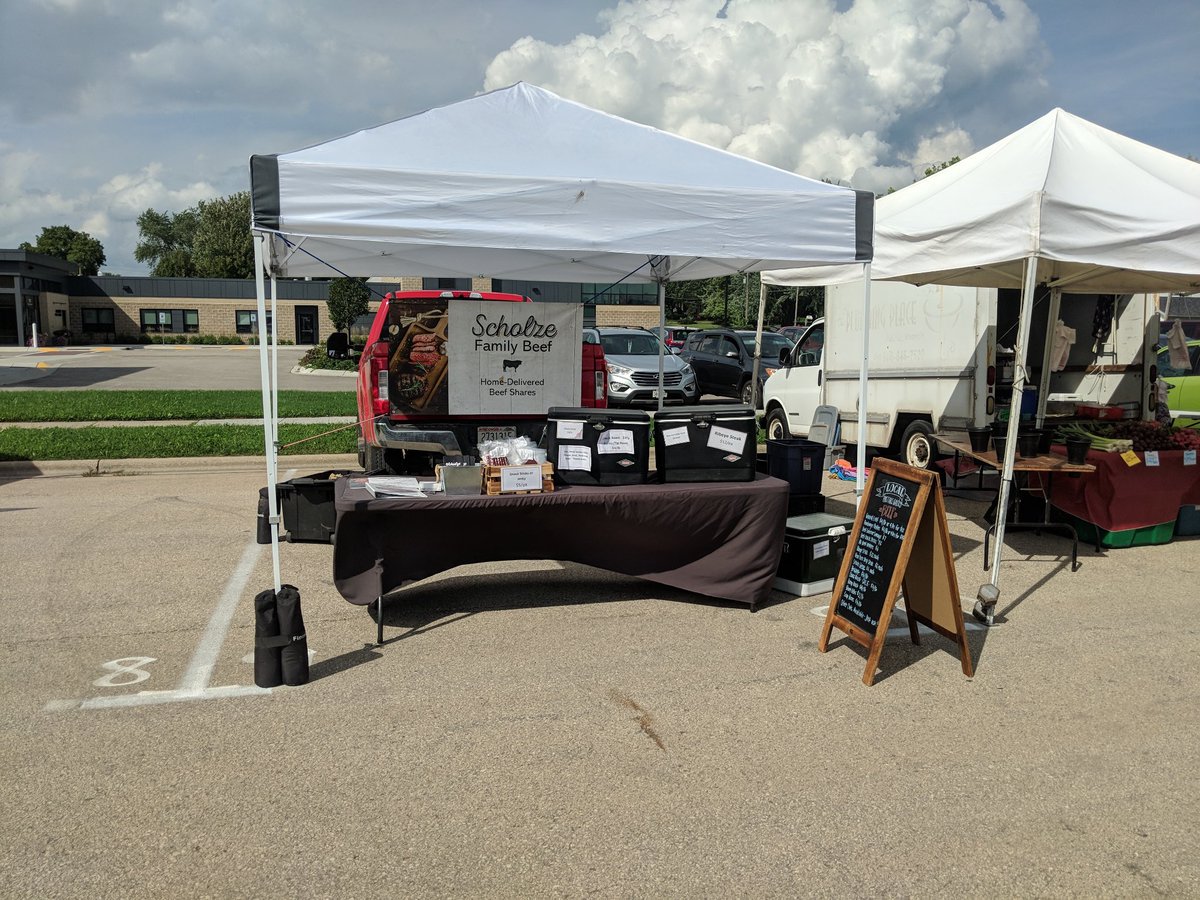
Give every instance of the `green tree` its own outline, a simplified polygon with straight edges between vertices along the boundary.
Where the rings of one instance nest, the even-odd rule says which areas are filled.
[[[359,317],[368,313],[371,292],[363,278],[337,278],[330,283],[327,305],[330,317],[337,331],[348,331],[349,326]]]
[[[150,207],[137,218],[140,239],[134,250],[134,258],[139,262],[151,264],[151,274],[158,277],[192,277],[197,274],[193,254],[198,218],[197,210],[193,208],[176,214],[159,212]]]
[[[254,274],[254,255],[250,224],[250,197],[248,192],[239,192],[229,196],[201,202],[197,206],[175,214],[148,209],[136,220],[141,236],[133,254],[139,262],[152,264],[152,274],[164,277],[249,278]]]
[[[924,176],[927,177],[943,170],[961,161],[960,157],[956,155],[950,159],[934,165],[924,170]]]
[[[196,230],[193,255],[198,276],[211,278],[251,278],[254,273],[254,256],[253,241],[250,229],[251,213],[249,192],[244,191],[210,201],[201,201],[198,207],[198,222]]]
[[[40,235],[35,243],[24,242],[20,244],[20,249],[61,259],[73,263],[81,275],[96,275],[107,259],[103,246],[99,240],[84,232],[77,231],[66,225],[43,227]]]

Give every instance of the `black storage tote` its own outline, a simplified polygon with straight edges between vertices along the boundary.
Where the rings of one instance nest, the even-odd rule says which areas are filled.
[[[678,407],[661,411],[655,415],[654,428],[656,468],[663,482],[753,481],[756,476],[757,446],[757,424],[754,410],[747,406],[721,405],[711,406]]]
[[[650,415],[645,411],[558,407],[548,409],[547,442],[548,459],[554,466],[557,477],[566,484],[591,485],[627,485],[645,483],[648,473]]]

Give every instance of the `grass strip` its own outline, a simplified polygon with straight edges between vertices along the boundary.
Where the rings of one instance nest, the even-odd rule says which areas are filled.
[[[182,390],[83,390],[79,391],[30,390],[0,392],[0,422],[121,421],[192,419],[262,418],[261,392],[253,390],[186,391]],[[345,391],[281,391],[279,395],[279,414],[282,418],[356,415],[354,385],[350,383]]]
[[[150,426],[28,429],[16,427],[0,429],[0,461],[86,460],[224,456],[265,456],[262,427],[249,425],[193,425],[189,426]],[[281,455],[356,453],[357,428],[347,428],[319,438],[315,436],[331,429],[326,425],[285,425],[280,426],[280,443],[287,444],[307,438],[315,438],[281,450]]]

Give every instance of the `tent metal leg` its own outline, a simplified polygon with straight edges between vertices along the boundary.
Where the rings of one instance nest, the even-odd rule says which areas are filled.
[[[381,647],[384,641],[383,636],[383,606],[382,597],[377,597],[375,601],[371,604],[374,608],[377,627],[376,632],[376,643]]]

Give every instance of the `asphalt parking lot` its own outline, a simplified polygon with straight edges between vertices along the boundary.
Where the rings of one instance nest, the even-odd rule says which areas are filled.
[[[65,463],[1,476],[0,507],[4,512],[3,797],[0,857],[7,896],[636,896],[689,895],[1196,896],[1200,891],[1195,801],[1200,792],[1196,539],[1100,554],[1081,547],[1081,570],[1072,574],[1060,537],[1011,534],[996,627],[969,631],[977,675],[964,678],[948,641],[930,635],[916,648],[895,620],[875,687],[861,685],[865,653],[843,638],[823,655],[815,649],[828,595],[804,598],[779,593],[759,612],[576,565],[548,561],[466,566],[396,592],[386,613],[387,645],[377,648],[368,612],[342,601],[331,584],[331,547],[282,545],[282,576],[300,589],[313,660],[309,685],[261,692],[252,685],[253,595],[271,585],[270,550],[253,542],[259,461],[131,463],[88,478]],[[983,579],[981,502],[951,495],[946,503],[965,608]],[[830,511],[851,512],[852,484],[825,481]],[[328,467],[325,460],[285,459],[300,475]]]

